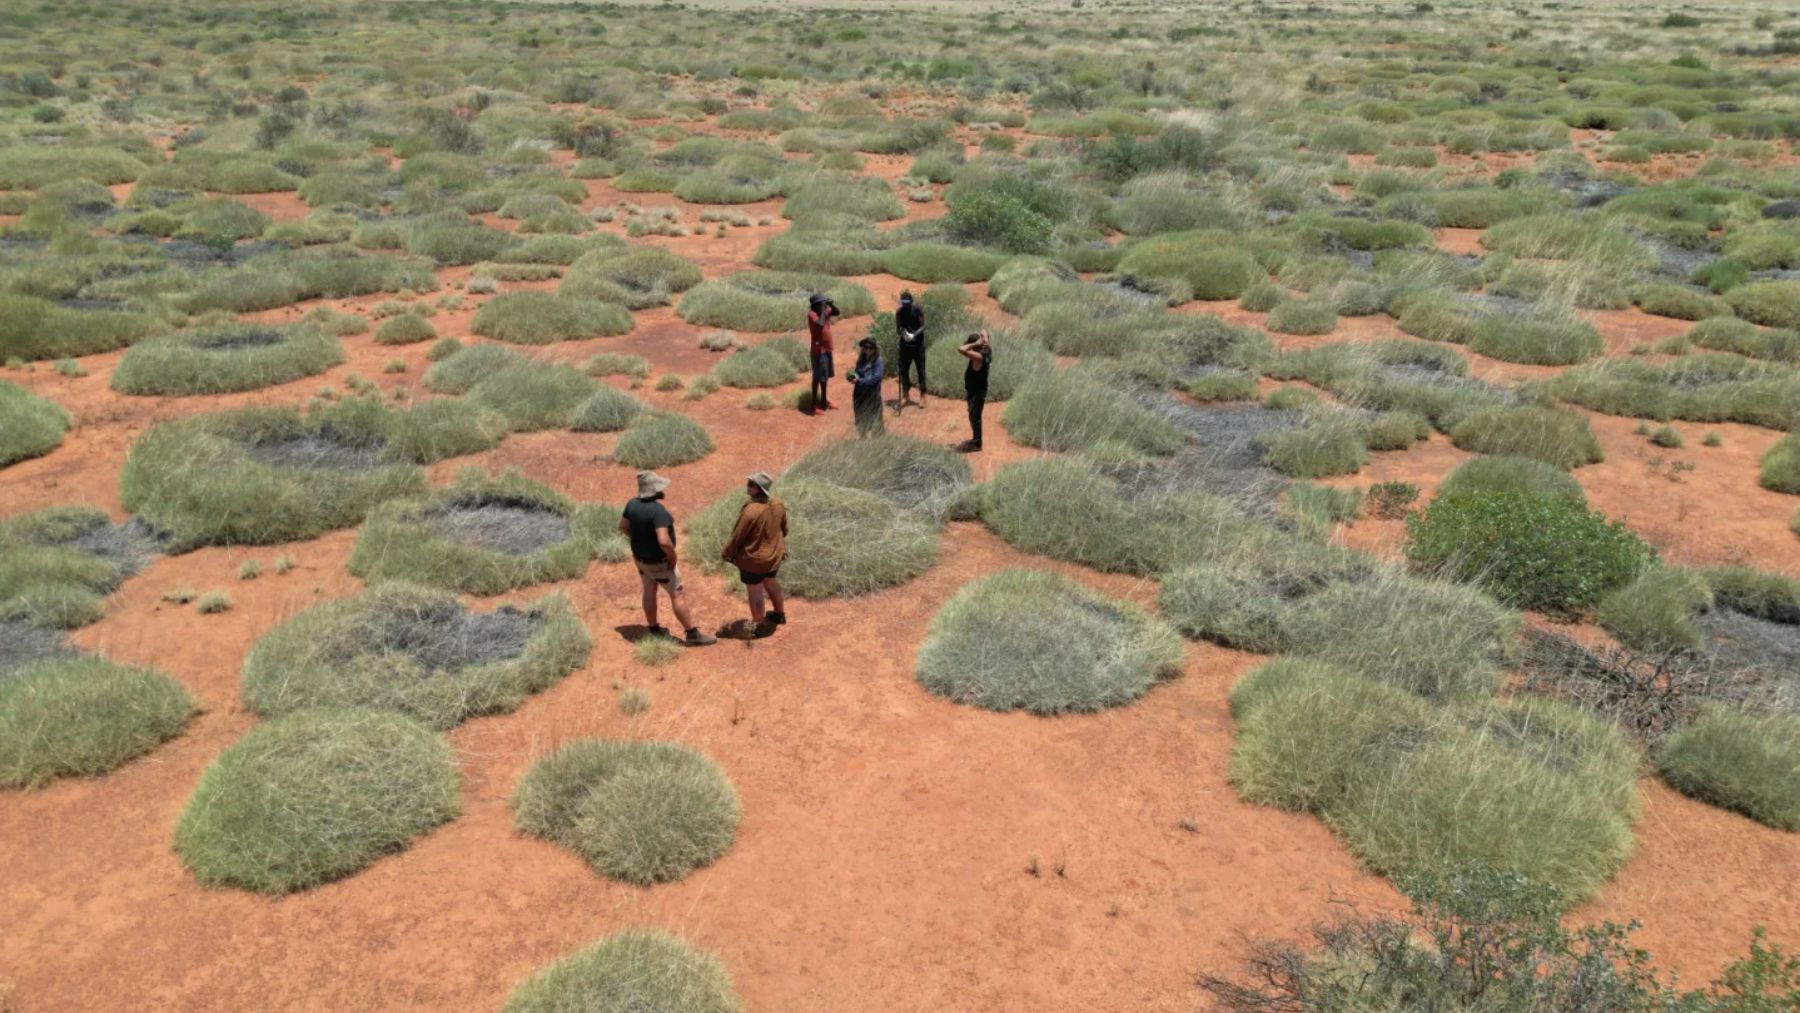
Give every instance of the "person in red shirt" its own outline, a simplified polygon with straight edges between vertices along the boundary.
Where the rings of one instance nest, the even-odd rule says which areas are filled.
[[[828,398],[827,385],[833,371],[833,344],[831,321],[841,314],[831,299],[815,293],[811,298],[807,320],[810,337],[810,350],[812,370],[812,403],[814,412],[833,408]]]

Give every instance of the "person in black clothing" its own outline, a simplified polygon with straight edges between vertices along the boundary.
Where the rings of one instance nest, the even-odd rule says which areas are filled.
[[[853,412],[858,435],[864,437],[881,434],[884,430],[881,411],[881,387],[885,366],[875,340],[865,337],[859,343],[859,356],[854,370],[845,378],[853,384]]]
[[[967,342],[958,347],[958,352],[968,361],[965,367],[964,383],[972,438],[961,445],[964,451],[980,451],[982,447],[982,415],[987,397],[989,377],[992,364],[992,353],[989,333],[984,330],[970,336]]]
[[[686,602],[681,578],[677,566],[677,551],[673,517],[661,501],[670,480],[650,471],[640,471],[637,475],[638,496],[625,504],[618,530],[628,537],[641,582],[642,603],[649,634],[668,636],[670,632],[658,622],[658,587],[666,588],[675,616],[686,632],[680,643],[692,646],[703,646],[715,643],[717,638],[703,632],[694,624]]]
[[[919,394],[918,406],[923,409],[926,404],[926,342],[924,314],[910,292],[902,292],[894,318],[898,335],[898,359],[900,398],[896,405],[896,414],[907,403],[911,402],[910,368],[916,363]]]

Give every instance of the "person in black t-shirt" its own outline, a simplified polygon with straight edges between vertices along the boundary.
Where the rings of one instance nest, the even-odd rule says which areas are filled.
[[[658,622],[658,587],[666,588],[674,614],[686,632],[680,643],[692,646],[715,644],[716,638],[701,631],[694,623],[687,605],[682,581],[677,566],[677,550],[673,516],[661,501],[670,480],[650,471],[640,471],[637,475],[638,496],[625,504],[618,530],[628,537],[641,584],[643,608],[649,635],[669,635],[669,631]]]
[[[918,406],[924,408],[926,404],[926,340],[924,314],[910,292],[902,292],[895,318],[898,341],[898,360],[900,396],[895,412],[911,400],[911,371],[916,363],[919,394]]]
[[[987,397],[992,361],[991,341],[988,331],[970,335],[966,343],[958,347],[958,352],[968,360],[965,368],[964,383],[972,438],[960,446],[965,451],[980,451],[982,447],[982,415]]]

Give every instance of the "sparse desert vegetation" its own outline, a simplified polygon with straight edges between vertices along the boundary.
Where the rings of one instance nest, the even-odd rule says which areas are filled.
[[[1751,1011],[1789,1009],[1800,994],[1800,921],[1779,870],[1800,866],[1800,184],[1800,20],[1781,4],[1146,4],[1125,0],[761,4],[189,2],[0,8],[0,879],[0,1007],[593,1009],[658,1013],[822,1008]],[[638,570],[620,514],[645,469],[665,476],[680,575]],[[739,534],[758,554],[724,559],[750,483],[771,485],[786,522]],[[806,309],[816,295],[841,309],[818,396]],[[873,397],[851,390],[864,338],[885,364]],[[969,389],[986,390],[983,440],[970,443]],[[983,373],[958,349],[977,333],[992,336]]]

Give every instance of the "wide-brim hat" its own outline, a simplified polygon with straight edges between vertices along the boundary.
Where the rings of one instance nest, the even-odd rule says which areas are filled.
[[[653,496],[666,490],[670,484],[670,480],[652,471],[638,471],[637,476],[638,497],[643,498]]]
[[[758,472],[750,474],[747,478],[748,482],[760,488],[765,495],[770,493],[774,480],[767,472]]]

